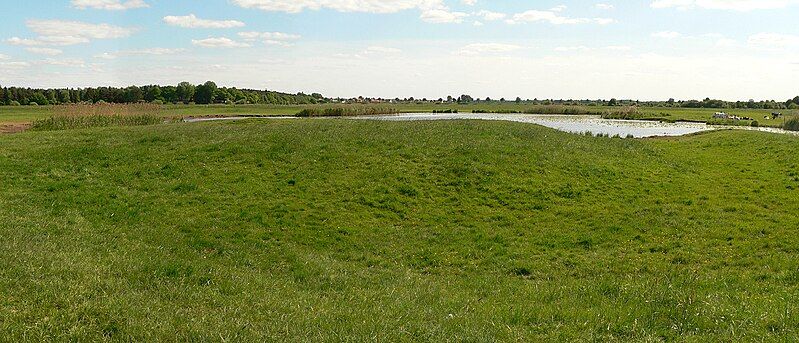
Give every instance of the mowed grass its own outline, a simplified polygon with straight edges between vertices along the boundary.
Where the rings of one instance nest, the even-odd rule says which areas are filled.
[[[207,341],[560,341],[588,340],[794,341],[799,334],[799,138],[758,132],[723,131],[676,139],[626,140],[572,135],[528,124],[484,121],[378,122],[338,119],[297,119],[162,125],[0,135],[0,335],[10,341],[74,340]]]

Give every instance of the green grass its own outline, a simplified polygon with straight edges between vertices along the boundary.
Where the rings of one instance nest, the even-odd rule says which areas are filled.
[[[571,135],[528,124],[484,121],[390,122],[302,119],[181,124],[23,133],[0,136],[0,306],[0,336],[9,341],[487,341],[662,340],[715,341],[792,341],[799,338],[799,159],[799,138],[758,132],[723,131],[676,139],[627,140]]]

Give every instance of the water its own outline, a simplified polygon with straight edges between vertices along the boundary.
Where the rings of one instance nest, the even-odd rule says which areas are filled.
[[[546,115],[524,114],[459,113],[451,114],[411,113],[407,114],[357,117],[359,119],[394,121],[450,120],[464,119],[483,120],[500,120],[536,124],[570,133],[581,134],[589,132],[595,135],[600,134],[614,136],[627,137],[631,136],[637,138],[679,136],[701,132],[722,129],[732,129],[751,130],[780,133],[798,134],[793,132],[772,128],[760,128],[729,126],[712,126],[702,123],[681,122],[673,123],[663,123],[655,121],[603,119],[596,115]]]
[[[216,121],[234,121],[248,119],[297,119],[297,117],[291,116],[232,116],[228,117],[223,116],[219,117],[198,117],[184,118],[182,122],[191,123],[203,122]]]

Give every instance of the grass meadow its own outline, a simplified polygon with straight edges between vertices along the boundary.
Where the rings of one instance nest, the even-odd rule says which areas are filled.
[[[799,137],[742,131],[720,131],[680,138],[632,140],[570,135],[530,124],[482,121],[380,122],[339,119],[286,120],[189,123],[0,134],[0,319],[0,335],[7,341],[729,341],[796,341],[799,335]]]

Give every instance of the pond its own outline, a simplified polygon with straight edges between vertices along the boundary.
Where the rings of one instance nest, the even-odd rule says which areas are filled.
[[[669,123],[653,121],[604,119],[596,115],[546,115],[524,114],[458,113],[450,114],[415,113],[406,114],[356,117],[360,119],[394,121],[452,120],[464,119],[481,120],[500,120],[536,124],[570,133],[581,134],[589,132],[595,135],[599,134],[613,136],[642,138],[668,136],[679,136],[720,129],[737,129],[796,134],[789,131],[772,128],[760,128],[729,126],[712,126],[702,123],[683,122]]]

